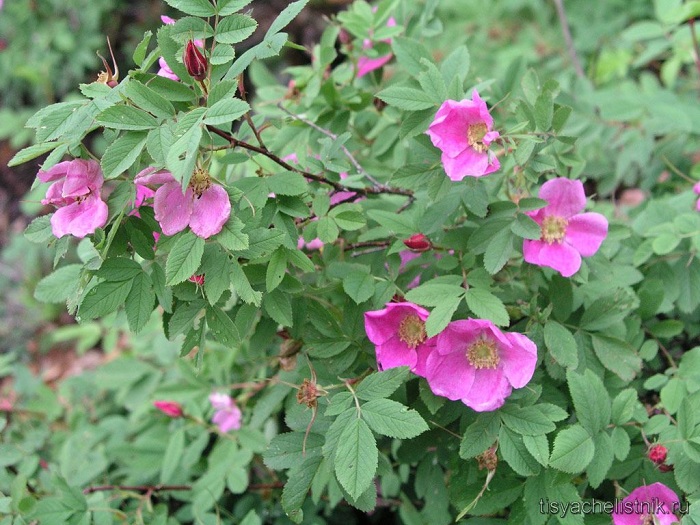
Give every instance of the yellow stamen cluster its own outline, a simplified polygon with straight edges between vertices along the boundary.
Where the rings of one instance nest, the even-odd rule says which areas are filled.
[[[403,319],[399,325],[398,335],[400,340],[406,344],[409,348],[414,349],[416,348],[426,340],[427,336],[425,328],[425,323],[415,314],[409,314]]]
[[[200,168],[196,168],[189,182],[189,186],[193,191],[199,199],[205,190],[206,191],[211,185],[211,179],[207,171]]]
[[[467,141],[470,147],[479,153],[485,152],[489,147],[483,143],[483,139],[488,131],[487,125],[482,122],[480,123],[471,124],[468,126],[467,137]]]
[[[495,369],[498,365],[500,361],[497,345],[493,340],[483,337],[471,344],[467,349],[466,356],[470,364],[477,370],[486,368],[491,369]]]
[[[542,234],[542,238],[547,244],[561,243],[564,239],[568,222],[564,217],[548,216],[544,218],[541,228]]]

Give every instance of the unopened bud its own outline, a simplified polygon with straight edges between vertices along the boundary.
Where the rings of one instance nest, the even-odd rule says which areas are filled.
[[[432,247],[431,243],[423,233],[417,233],[402,242],[411,250],[421,252],[430,250]]]
[[[205,57],[192,40],[189,40],[186,45],[183,55],[183,61],[188,73],[197,81],[201,81],[205,79],[207,75],[207,69],[208,65]]]
[[[164,414],[172,418],[178,418],[183,416],[183,411],[181,406],[179,403],[172,401],[155,401],[153,404],[155,408],[156,408]]]
[[[192,275],[192,276],[188,278],[188,280],[200,286],[203,286],[205,282],[205,276],[204,274],[201,274],[197,275]]]
[[[647,457],[654,463],[658,465],[664,464],[667,457],[667,448],[660,444],[655,444],[650,447],[647,453]]]

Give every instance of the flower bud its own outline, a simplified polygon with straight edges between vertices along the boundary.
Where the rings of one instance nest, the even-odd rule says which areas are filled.
[[[416,251],[421,252],[430,250],[432,247],[431,243],[424,234],[418,233],[403,241],[405,245],[410,249]]]
[[[183,416],[183,411],[181,406],[179,403],[172,401],[154,401],[153,406],[164,414],[172,418],[178,418]]]
[[[647,457],[654,463],[658,465],[662,465],[665,461],[667,457],[667,448],[660,444],[655,444],[650,447],[647,453]]]
[[[189,74],[196,80],[201,81],[205,79],[207,75],[207,69],[208,65],[205,57],[192,40],[189,40],[186,45],[183,55],[183,62]]]
[[[195,274],[188,278],[188,280],[200,286],[203,286],[205,282],[205,274]]]

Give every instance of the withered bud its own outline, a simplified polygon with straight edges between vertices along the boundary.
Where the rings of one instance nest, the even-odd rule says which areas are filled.
[[[485,468],[490,471],[492,471],[496,469],[498,463],[498,459],[495,452],[491,447],[476,457],[478,463],[478,467],[480,470]]]
[[[104,57],[98,52],[97,53],[98,57],[102,60],[105,70],[98,74],[96,82],[105,84],[111,88],[113,88],[118,85],[119,71],[113,52],[109,38],[107,36],[107,41],[111,59],[114,67],[114,72]]]
[[[413,251],[422,252],[430,250],[432,247],[431,243],[424,234],[418,233],[411,236],[410,238],[403,241],[404,245]]]
[[[317,406],[317,398],[326,395],[326,393],[323,389],[319,388],[317,384],[308,379],[304,379],[297,392],[297,400],[299,404],[306,404],[307,407],[314,408]]]
[[[183,62],[188,72],[195,80],[200,81],[204,80],[206,78],[208,65],[207,60],[201,51],[197,47],[193,41],[189,40],[186,45],[183,55]]]

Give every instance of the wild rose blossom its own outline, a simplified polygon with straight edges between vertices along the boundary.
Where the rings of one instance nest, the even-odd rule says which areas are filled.
[[[468,319],[451,322],[437,337],[435,350],[428,356],[426,366],[426,377],[433,393],[451,400],[460,400],[475,411],[492,411],[501,407],[514,388],[521,388],[527,384],[533,376],[537,360],[537,346],[523,334],[502,332],[489,320]]]
[[[108,208],[105,202],[101,199],[100,192],[104,181],[99,163],[93,160],[73,159],[75,160],[61,162],[46,171],[40,170],[37,175],[42,182],[54,182],[47,190],[45,198],[41,201],[43,205],[51,204],[58,208],[50,220],[53,234],[59,238],[65,235],[71,235],[80,238],[93,233],[98,228],[105,226],[108,215]]]
[[[182,407],[179,403],[172,401],[168,401],[160,400],[153,402],[154,407],[169,417],[174,418],[178,418],[183,416],[183,412]]]
[[[362,56],[358,59],[357,68],[358,66],[357,78],[360,78],[374,70],[381,68],[392,59],[393,55],[392,53],[388,53],[388,54],[376,57]],[[362,49],[366,51],[367,50],[373,49],[374,45],[371,39],[364,39]],[[394,27],[397,25],[396,20],[392,17],[390,17],[387,22],[386,27]],[[384,39],[383,43],[391,44],[392,39]],[[372,10],[376,12],[376,7]]]
[[[425,321],[429,315],[428,311],[410,302],[386,303],[386,308],[378,311],[369,311],[364,314],[365,320],[365,330],[370,341],[375,344],[377,361],[380,370],[403,366],[408,366],[416,375],[425,376],[425,365],[429,354],[434,350],[435,338],[428,338],[425,329]]]
[[[541,228],[542,235],[539,240],[524,240],[523,249],[524,260],[529,263],[553,268],[565,277],[570,277],[580,269],[582,257],[588,257],[596,254],[607,234],[608,226],[607,219],[601,214],[592,212],[580,213],[585,207],[586,201],[583,185],[580,181],[558,178],[543,183],[538,196],[549,203],[546,207],[527,213]]]
[[[693,186],[693,190],[695,194],[700,195],[700,181]],[[696,203],[696,210],[700,211],[700,198],[699,198]]]
[[[170,172],[163,170],[158,172],[154,167],[149,167],[139,173],[135,178],[135,184],[140,185],[162,185],[155,191],[154,200],[155,218],[159,223],[164,234],[170,236],[183,230],[188,226],[196,235],[205,239],[220,232],[223,226],[228,220],[230,216],[231,206],[228,194],[222,186],[213,183],[207,172],[198,168],[192,176],[187,190],[183,193],[180,183],[176,181]]]
[[[462,181],[466,176],[479,177],[492,173],[500,168],[500,161],[489,149],[489,145],[500,136],[499,132],[492,130],[493,120],[486,105],[475,88],[472,93],[472,100],[466,99],[460,101],[448,100],[443,103],[426,133],[430,136],[433,145],[442,151],[441,161],[448,177],[454,181]]]
[[[659,482],[649,485],[638,487],[620,502],[616,504],[612,516],[614,525],[641,525],[652,524],[667,525],[680,522],[673,512],[679,508],[680,500],[673,490]]]
[[[215,411],[212,421],[218,428],[221,433],[226,433],[232,430],[237,430],[241,428],[242,412],[230,396],[222,393],[212,393],[209,397],[210,402]]]

